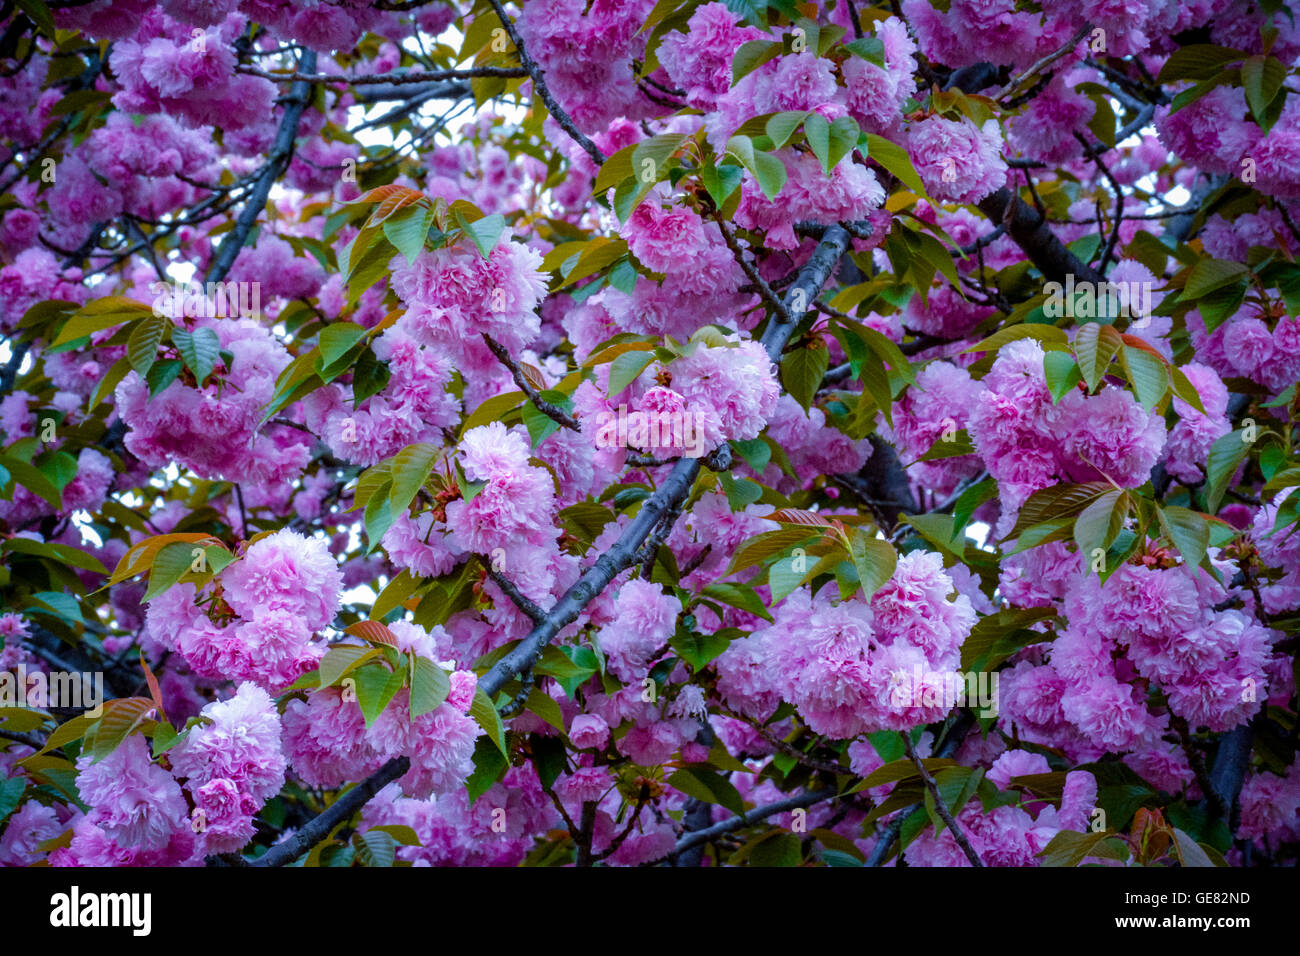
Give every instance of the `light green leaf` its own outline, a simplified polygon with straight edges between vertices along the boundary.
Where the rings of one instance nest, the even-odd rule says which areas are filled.
[[[450,690],[449,677],[446,671],[432,661],[422,656],[415,656],[413,665],[414,673],[411,685],[409,702],[411,720],[433,711],[445,701]]]
[[[924,185],[906,151],[895,143],[875,134],[866,134],[866,143],[869,156],[897,178],[912,191],[923,198],[928,198]]]
[[[216,332],[208,327],[199,327],[192,332],[179,328],[172,328],[172,341],[177,347],[186,365],[191,371],[201,386],[213,371],[220,352],[220,343]]]
[[[172,324],[166,317],[151,315],[140,322],[134,327],[128,341],[128,357],[131,367],[143,378],[147,376],[157,357],[157,352],[165,333]]]

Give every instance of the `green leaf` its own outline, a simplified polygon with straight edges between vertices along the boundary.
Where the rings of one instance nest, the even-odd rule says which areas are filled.
[[[996,496],[998,490],[996,480],[990,477],[983,480],[965,489],[958,498],[953,507],[954,528],[957,532],[965,528],[974,512],[980,505]]]
[[[775,836],[765,837],[748,853],[748,865],[758,867],[797,867],[802,861],[802,848],[800,840],[794,833],[777,832]]]
[[[325,326],[320,333],[318,343],[320,359],[320,370],[327,374],[349,354],[353,348],[368,333],[365,328],[353,322],[337,322]]]
[[[1217,439],[1210,449],[1205,467],[1206,481],[1204,492],[1207,512],[1212,514],[1217,512],[1219,504],[1237,468],[1246,457],[1252,444],[1243,439],[1246,433],[1244,429],[1237,429]]]
[[[965,533],[960,533],[954,516],[946,514],[936,513],[921,515],[902,515],[902,519],[909,524],[924,538],[947,555],[958,560],[963,559],[965,548]]]
[[[781,380],[789,394],[806,410],[810,408],[829,367],[829,350],[818,340],[813,347],[805,347],[796,349],[785,354],[782,358],[780,366]]]
[[[1114,111],[1107,96],[1099,94],[1090,97],[1094,105],[1094,113],[1086,125],[1102,145],[1114,148],[1116,132],[1116,119]]]
[[[1119,533],[1129,510],[1129,501],[1126,493],[1119,489],[1112,489],[1094,500],[1079,514],[1074,526],[1074,539],[1085,559],[1096,549],[1106,550]]]
[[[760,617],[770,622],[773,620],[757,593],[749,586],[732,582],[718,582],[705,587],[701,593],[702,595],[743,610]]]
[[[381,620],[398,607],[412,595],[422,580],[411,573],[409,569],[402,569],[400,573],[393,577],[378,595],[371,609],[371,618],[375,620]]]
[[[10,475],[13,481],[45,500],[57,510],[62,510],[61,494],[59,489],[39,470],[29,463],[11,455],[0,455],[0,463]]]
[[[1134,391],[1141,405],[1149,411],[1157,405],[1169,390],[1170,380],[1165,364],[1160,358],[1143,349],[1125,344],[1121,352],[1121,357],[1127,376],[1134,387]]]
[[[1056,485],[1033,493],[1022,506],[1015,525],[1004,541],[1016,538],[1026,529],[1051,520],[1073,517],[1102,495],[1114,489],[1106,480],[1085,483]]]
[[[1048,351],[1061,351],[1069,349],[1069,341],[1065,332],[1053,325],[1042,323],[1022,323],[1003,328],[972,346],[964,350],[963,354],[979,352],[995,352],[1008,343],[1031,337]]]
[[[20,776],[6,779],[0,783],[0,824],[19,806],[26,788],[26,779]]]
[[[130,365],[142,378],[146,377],[156,361],[158,349],[166,332],[171,325],[170,319],[160,316],[149,316],[141,321],[133,328],[128,341],[128,358]]]
[[[761,439],[739,440],[734,438],[730,443],[732,450],[741,456],[744,460],[755,473],[761,475],[771,461],[772,455],[771,446]]]
[[[475,769],[466,782],[466,786],[471,804],[496,783],[510,766],[506,756],[485,737],[480,736],[476,742],[473,758]]]
[[[891,370],[900,374],[908,383],[915,384],[916,380],[915,372],[911,364],[898,345],[876,330],[857,323],[853,330],[882,361],[888,364]]]
[[[154,315],[151,308],[135,300],[120,296],[112,296],[88,303],[66,321],[51,346],[58,346],[72,342],[98,331]]]
[[[1269,115],[1268,108],[1280,91],[1288,73],[1287,67],[1275,57],[1258,55],[1246,58],[1242,65],[1241,74],[1247,102],[1254,117],[1264,131],[1268,133],[1276,119]]]
[[[1157,509],[1161,526],[1164,532],[1178,550],[1189,568],[1198,567],[1205,558],[1210,542],[1210,531],[1209,522],[1200,513],[1178,506],[1170,506]]]
[[[372,662],[358,667],[353,673],[357,702],[363,715],[366,727],[370,728],[405,683],[405,674],[402,670],[393,671],[377,662]]]
[[[592,193],[596,196],[604,196],[608,189],[614,186],[633,175],[632,158],[633,152],[638,144],[633,143],[623,148],[608,157],[600,169],[593,185]]]
[[[534,688],[529,694],[525,702],[525,708],[541,718],[562,733],[566,732],[563,713],[559,705],[554,698],[540,689]]]
[[[763,493],[762,487],[755,482],[747,478],[736,478],[730,474],[725,472],[719,475],[719,480],[728,499],[729,505],[733,512],[743,511],[747,506],[760,500]]]
[[[765,129],[768,136],[773,142],[772,149],[778,149],[786,145],[792,135],[810,114],[806,111],[785,111],[773,115],[768,119]]]
[[[376,648],[360,645],[338,644],[330,647],[323,656],[318,666],[319,686],[324,687],[333,685],[358,666],[378,656],[379,652]]]
[[[738,790],[726,778],[715,772],[696,768],[685,768],[676,771],[667,777],[666,783],[686,795],[710,804],[718,804],[738,815],[744,814],[744,802]]]
[[[979,619],[961,646],[961,665],[963,670],[970,671],[976,669],[977,664],[982,665],[982,669],[989,669],[1001,663],[990,656],[1000,641],[1017,632],[1024,631],[1031,625],[1047,618],[1056,616],[1055,608],[1004,609]],[[1034,643],[1050,640],[1052,635],[1032,632],[1034,636],[1027,643]]]
[[[61,493],[76,476],[78,471],[78,459],[60,449],[48,453],[36,459],[34,463],[38,470],[48,478]]]
[[[847,116],[839,117],[830,124],[820,113],[810,113],[804,123],[805,135],[814,154],[821,161],[824,174],[828,177],[843,157],[847,155],[857,143],[860,131],[855,121]],[[952,259],[945,254],[949,265]]]
[[[406,259],[409,264],[413,265],[415,259],[424,248],[430,227],[435,219],[435,210],[419,203],[405,208],[384,221],[382,226],[385,237]]]
[[[1191,382],[1179,368],[1170,366],[1167,371],[1170,373],[1172,388],[1175,396],[1183,401],[1202,414],[1206,414],[1199,393]]]
[[[1058,403],[1062,397],[1083,380],[1078,364],[1069,353],[1055,351],[1045,352],[1044,363],[1045,378],[1054,403]]]
[[[48,38],[52,40],[56,39],[56,25],[53,16],[44,0],[16,0],[16,6],[25,13],[35,26]]]
[[[733,85],[746,75],[781,54],[782,46],[779,41],[763,40],[752,40],[743,44],[736,50],[732,62],[732,81]]]
[[[1186,300],[1197,299],[1249,273],[1248,267],[1240,263],[1207,257],[1199,260],[1189,273],[1181,297]]]
[[[851,560],[858,574],[865,598],[870,598],[893,574],[897,564],[897,554],[892,546],[886,540],[870,537],[862,529],[853,528],[849,536]]]
[[[391,470],[392,484],[389,494],[391,508],[394,514],[399,514],[407,509],[424,483],[430,472],[434,461],[440,456],[442,450],[439,446],[429,443],[416,443],[405,447],[393,457]]]
[[[701,633],[680,627],[669,643],[670,648],[695,671],[699,672],[726,650],[730,644],[730,638],[723,632]]]
[[[208,327],[200,327],[192,332],[179,328],[172,328],[172,340],[180,352],[185,364],[191,371],[201,386],[212,372],[220,353],[220,343],[216,332]]]
[[[369,829],[364,832],[353,833],[353,842],[357,860],[363,867],[393,867],[395,860],[396,842],[391,834],[378,829]]]
[[[611,365],[608,392],[611,399],[615,397],[636,380],[655,358],[655,352],[646,350],[634,350],[624,352],[616,357]]]
[[[92,410],[113,393],[119,383],[131,369],[129,357],[122,357],[115,362],[97,385],[88,405]],[[175,366],[179,369],[181,363],[177,362]]]
[[[380,544],[384,535],[396,519],[388,494],[390,482],[385,481],[366,504],[364,512],[364,522],[368,543],[367,553],[373,552]]]
[[[1074,348],[1081,374],[1090,391],[1095,391],[1112,359],[1123,343],[1120,333],[1111,326],[1093,322],[1080,327],[1075,337]]]
[[[1241,59],[1246,56],[1243,52],[1210,44],[1193,44],[1177,48],[1166,61],[1157,77],[1157,82],[1163,85],[1181,80],[1202,80],[1210,78],[1221,71],[1227,64]]]
[[[738,135],[732,136],[727,145],[727,152],[737,158],[751,173],[769,201],[774,200],[786,182],[787,174],[785,166],[778,158],[766,152],[755,150],[752,140],[748,136]]]
[[[410,717],[412,721],[421,716],[434,710],[445,701],[449,692],[449,677],[446,671],[432,661],[422,656],[415,656],[413,668],[414,672],[410,690]]]
[[[638,143],[632,155],[632,174],[641,187],[652,185],[666,178],[671,157],[686,139],[685,133],[663,133]]]
[[[561,426],[556,420],[543,412],[531,400],[521,408],[521,418],[529,433],[532,447],[535,448],[549,436],[559,430]],[[573,403],[569,396],[554,390],[547,390],[539,393],[539,398],[567,412],[571,411]]]
[[[703,167],[700,172],[702,182],[716,206],[720,209],[725,205],[728,199],[740,186],[743,179],[744,171],[742,167],[729,164],[717,165],[710,164]]]
[[[142,599],[147,602],[153,600],[188,573],[194,560],[193,552],[198,546],[188,542],[173,542],[160,549],[154,558],[150,573],[148,590]]]
[[[883,69],[886,69],[885,50],[883,41],[877,36],[860,38],[845,44],[844,48],[855,55],[872,63]]]
[[[142,724],[147,714],[155,709],[152,699],[141,697],[132,697],[111,700],[104,703],[104,711],[95,728],[93,743],[88,744],[93,759],[96,763],[109,754],[137,728]]]
[[[1111,830],[1083,833],[1070,830],[1062,830],[1055,835],[1038,855],[1042,861],[1041,865],[1051,867],[1078,867],[1089,855],[1113,859],[1125,859],[1116,855],[1118,851],[1105,843],[1116,836]]]
[[[506,228],[506,221],[503,215],[497,214],[487,216],[470,223],[458,209],[456,216],[457,222],[465,233],[471,239],[483,258],[488,258]]]
[[[505,742],[504,727],[496,708],[486,694],[481,688],[476,688],[475,696],[471,706],[470,713],[507,760],[509,755]]]
[[[903,148],[884,138],[875,134],[866,134],[866,144],[869,157],[891,173],[912,191],[923,198],[928,198],[924,185],[907,153]]]

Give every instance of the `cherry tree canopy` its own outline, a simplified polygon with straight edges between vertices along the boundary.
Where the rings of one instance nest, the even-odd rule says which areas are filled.
[[[819,865],[856,866],[1295,865],[1300,844],[1295,661],[1300,620],[1300,397],[1300,25],[1282,0],[770,0],[76,0],[15,0],[0,9],[0,857],[4,865]]]

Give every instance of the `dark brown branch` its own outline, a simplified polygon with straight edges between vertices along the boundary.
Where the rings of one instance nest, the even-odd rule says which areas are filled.
[[[271,151],[231,232],[221,243],[206,277],[205,282],[223,282],[263,210],[273,185],[289,165],[302,115],[311,99],[311,84],[299,81],[294,84],[285,103],[284,113]],[[308,50],[301,57],[299,66],[309,73],[316,67],[316,52]]]
[[[545,619],[545,611],[537,605],[521,592],[517,586],[500,572],[490,567],[486,570],[488,575],[519,610],[531,619],[536,624]]]
[[[957,824],[945,802],[936,782],[917,753],[908,734],[904,733],[903,738],[905,752],[916,768],[934,803],[937,812],[974,868],[986,866],[971,845],[966,835]]]
[[[539,392],[527,380],[520,365],[513,358],[506,349],[484,332],[482,338],[493,353],[509,370],[515,383],[533,404],[544,414],[562,426],[575,431],[581,430],[578,422],[567,413],[553,404],[541,398]]]
[[[582,148],[598,167],[604,164],[606,157],[594,143],[578,129],[573,120],[555,99],[546,85],[543,72],[527,51],[515,25],[505,10],[501,0],[489,0],[498,18],[513,44],[523,67],[532,79],[536,93],[543,101],[551,115],[566,133]]]
[[[337,824],[345,821],[389,783],[406,773],[410,765],[409,757],[401,756],[392,759],[368,778],[339,797],[331,806],[311,820],[288,839],[272,847],[251,865],[259,867],[280,867],[292,862],[331,832]]]

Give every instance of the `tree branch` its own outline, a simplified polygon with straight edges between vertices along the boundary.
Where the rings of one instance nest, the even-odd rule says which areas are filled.
[[[644,501],[617,541],[571,586],[546,615],[520,643],[497,662],[478,682],[490,699],[513,677],[535,663],[544,648],[569,624],[576,620],[583,610],[620,573],[634,563],[643,544],[667,513],[679,507],[688,495],[701,468],[701,459],[681,458],[661,486]],[[779,362],[781,352],[795,326],[811,307],[839,258],[850,243],[850,236],[841,226],[835,225],[829,227],[787,294],[785,304],[791,321],[781,321],[774,315],[760,340],[773,362]]]
[[[489,567],[487,571],[488,575],[519,610],[531,619],[536,624],[545,619],[545,612],[519,590],[518,586],[499,571]]]
[[[430,71],[415,71],[355,75],[313,73],[309,72],[275,73],[247,65],[239,65],[236,71],[277,82],[307,83],[313,85],[339,84],[363,86],[396,86],[419,83],[430,83],[492,77],[515,78],[527,76],[527,72],[524,68],[502,67],[478,67]]]
[[[482,336],[488,347],[498,359],[510,372],[515,383],[531,402],[543,413],[562,426],[575,431],[581,431],[577,421],[557,406],[541,398],[539,392],[527,380],[519,363],[515,361],[506,349],[484,332]]]
[[[285,105],[285,111],[271,151],[230,234],[222,241],[206,277],[207,282],[223,281],[251,232],[259,216],[263,211],[272,186],[287,167],[291,158],[302,114],[310,101],[312,85],[306,81],[294,82]],[[309,50],[303,53],[298,66],[309,73],[316,67],[316,52]]]
[[[268,852],[251,864],[258,867],[279,867],[290,863],[330,833],[337,824],[346,820],[389,783],[406,773],[410,765],[409,757],[400,756],[392,759],[368,778],[341,796],[328,808],[306,824],[292,837],[270,848]]]
[[[1099,272],[1083,262],[1068,249],[1039,216],[1037,212],[1005,186],[981,200],[977,205],[993,223],[1003,225],[1010,236],[1048,280],[1063,282],[1068,274],[1072,274],[1080,281],[1089,281],[1100,285],[1105,279]]]
[[[501,0],[489,0],[497,16],[516,49],[523,67],[532,79],[536,93],[543,101],[551,115],[566,133],[583,149],[598,167],[604,164],[606,157],[594,143],[578,129],[573,120],[554,98],[545,83],[543,73],[526,49],[515,25],[505,10]]]
[[[964,832],[960,829],[945,802],[936,782],[916,752],[909,735],[905,733],[903,737],[905,752],[916,768],[934,803],[937,812],[972,865],[981,868],[985,866],[972,846]]]
[[[671,853],[642,865],[652,865],[675,858],[684,852],[735,830],[760,822],[770,816],[800,808],[805,808],[836,797],[835,789],[827,788],[798,795],[750,810],[742,815],[734,816],[704,829],[695,831],[680,838]]]

